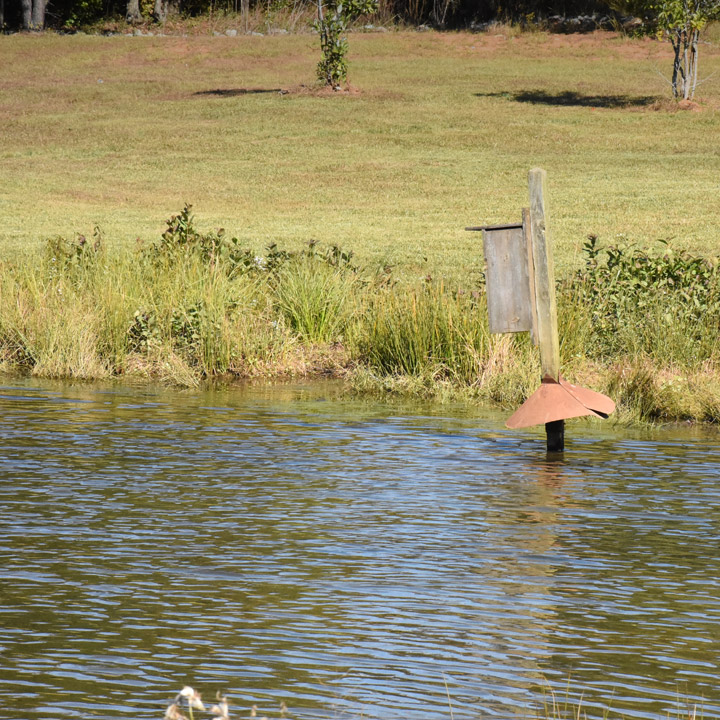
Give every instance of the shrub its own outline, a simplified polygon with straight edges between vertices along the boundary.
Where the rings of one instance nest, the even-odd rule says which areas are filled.
[[[562,303],[582,307],[590,315],[583,320],[581,312],[576,319],[580,324],[585,323],[586,352],[599,357],[615,357],[628,354],[643,354],[666,361],[692,365],[706,361],[717,354],[717,331],[720,326],[720,275],[717,262],[683,253],[674,253],[665,241],[661,241],[663,252],[654,254],[626,245],[613,245],[604,250],[597,245],[597,236],[590,236],[584,246],[585,266],[561,288]]]

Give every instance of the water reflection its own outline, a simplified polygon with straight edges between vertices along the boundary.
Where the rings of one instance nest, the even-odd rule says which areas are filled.
[[[11,720],[23,718],[161,718],[167,701],[186,682],[207,691],[223,690],[244,713],[255,702],[271,718],[284,699],[293,718],[358,717],[448,718],[448,690],[454,718],[532,716],[546,686],[565,694],[566,681],[592,717],[609,700],[628,717],[663,717],[679,694],[704,705],[706,717],[717,713],[718,529],[720,446],[715,438],[662,433],[651,436],[573,424],[563,461],[545,460],[542,435],[520,435],[470,409],[347,401],[332,385],[193,392],[22,382],[1,387],[2,586],[3,714]]]

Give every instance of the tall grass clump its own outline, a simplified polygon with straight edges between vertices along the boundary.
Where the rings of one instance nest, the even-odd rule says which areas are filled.
[[[66,243],[58,237],[48,241],[46,255],[13,272],[8,272],[6,267],[0,282],[3,300],[3,312],[0,321],[0,348],[6,361],[30,367],[35,375],[49,377],[97,378],[108,375],[110,370],[99,352],[101,330],[94,303],[88,301],[83,288],[94,285],[100,253],[99,239],[93,245],[80,237],[76,243]]]
[[[309,250],[286,260],[273,276],[270,283],[276,307],[288,325],[305,341],[312,343],[341,342],[348,326],[355,313],[355,291],[358,286],[357,269],[351,265],[351,256],[343,253],[336,247],[327,254],[321,255],[317,252],[315,244],[311,244]]]
[[[478,293],[449,293],[442,284],[430,282],[419,288],[386,287],[377,293],[367,307],[363,325],[356,343],[360,353],[371,367],[383,373],[417,375],[429,373],[438,379],[449,379],[468,384],[475,383],[482,372],[490,351],[491,343],[487,325],[484,297]]]

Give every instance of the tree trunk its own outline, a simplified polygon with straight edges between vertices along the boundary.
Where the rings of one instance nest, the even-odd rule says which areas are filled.
[[[21,0],[22,10],[22,26],[24,30],[30,30],[32,23],[32,4],[31,0]]]
[[[45,21],[45,13],[47,0],[33,0],[32,5],[31,22],[32,26],[31,29],[38,31],[44,29]]]
[[[675,31],[671,38],[674,53],[674,57],[672,81],[672,90],[674,99],[678,99],[680,91],[678,86],[678,82],[682,75],[681,52],[682,39],[681,38],[681,31]]]
[[[453,0],[434,0],[433,7],[431,15],[434,23],[437,27],[444,28],[447,14]]]
[[[142,15],[140,9],[139,0],[128,0],[126,10],[126,21],[129,23],[134,23],[142,21]]]
[[[698,63],[698,54],[699,34],[700,30],[695,29],[692,34],[691,49],[691,71],[689,77],[690,90],[689,99],[693,98],[697,83]]]
[[[675,99],[692,100],[697,83],[699,30],[683,28],[675,30],[671,39],[674,51],[674,58],[672,82],[673,95]]]
[[[245,33],[247,34],[249,30],[249,0],[241,0],[241,8],[242,16],[244,20]]]
[[[181,8],[180,0],[154,0],[154,4],[153,17],[156,22],[163,23],[167,20],[169,14],[175,15],[179,13]]]
[[[683,35],[683,46],[682,89],[683,100],[689,100],[690,87],[691,69],[692,56],[690,51],[688,34],[686,30]]]
[[[4,21],[4,0],[0,0],[0,29],[1,31],[4,27],[5,22]]]
[[[153,17],[156,22],[163,23],[167,20],[167,0],[155,0],[154,4]]]

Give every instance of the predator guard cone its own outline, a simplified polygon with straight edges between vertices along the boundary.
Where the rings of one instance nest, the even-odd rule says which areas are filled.
[[[549,377],[544,377],[541,385],[506,422],[506,426],[513,429],[545,424],[550,422],[588,415],[605,418],[615,409],[615,403],[608,397],[600,393],[574,385],[560,378],[559,382]]]

